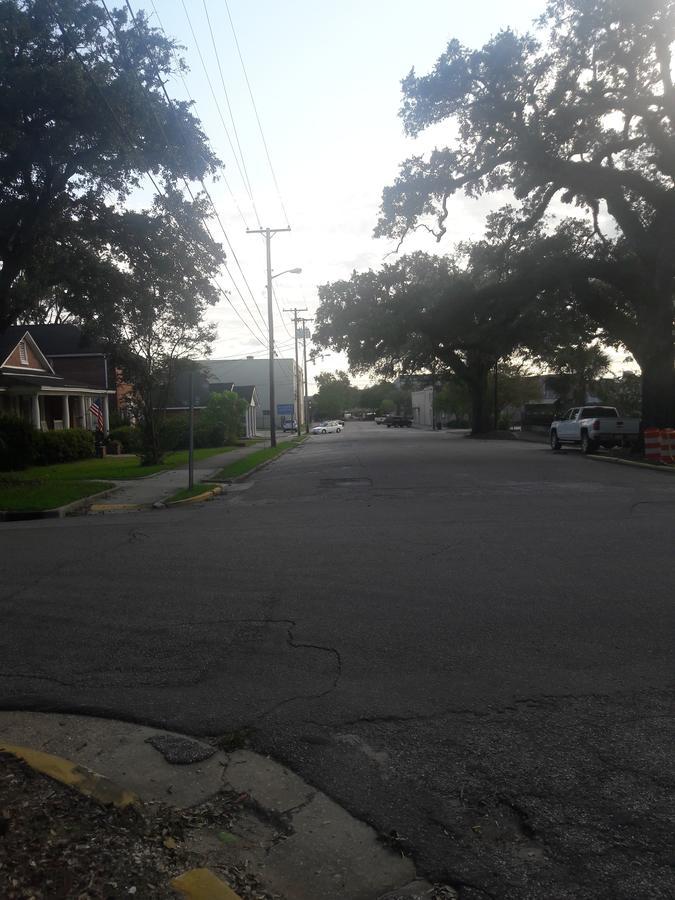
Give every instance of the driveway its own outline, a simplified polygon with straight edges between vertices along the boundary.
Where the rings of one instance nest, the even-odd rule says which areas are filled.
[[[277,756],[412,855],[423,874],[461,887],[461,898],[669,898],[675,895],[671,843],[673,827],[672,678],[675,477],[609,465],[534,444],[471,440],[454,434],[392,429],[351,422],[342,434],[316,436],[206,507],[94,519],[0,525],[2,611],[0,706],[94,712],[210,736],[248,728],[254,747]]]

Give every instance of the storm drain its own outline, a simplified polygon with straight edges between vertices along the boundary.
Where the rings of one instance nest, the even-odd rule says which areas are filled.
[[[365,477],[345,477],[320,479],[320,487],[337,488],[368,487],[372,487],[372,479]]]

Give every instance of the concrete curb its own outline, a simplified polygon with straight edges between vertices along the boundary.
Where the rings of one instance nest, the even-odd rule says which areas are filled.
[[[243,869],[273,894],[307,900],[347,900],[351,898],[408,896],[408,885],[426,889],[411,896],[421,896],[429,890],[416,877],[414,862],[384,843],[376,831],[291,771],[270,758],[244,749],[225,751],[190,736],[136,724],[84,716],[34,712],[0,711],[0,729],[16,743],[1,745],[37,762],[47,762],[35,768],[72,786],[109,803],[118,795],[95,795],[102,783],[84,766],[93,765],[114,785],[126,785],[126,796],[138,803],[138,810],[158,804],[184,811],[218,797],[224,788],[238,798],[232,836],[237,839],[224,845],[216,824],[190,826],[181,840],[182,849],[191,854],[183,865],[196,867],[169,881],[176,868],[166,875],[166,884],[190,900],[240,900],[222,879],[238,884],[236,870]],[[38,746],[64,754],[63,758],[27,748]],[[82,759],[82,766],[69,762],[67,758]],[[228,792],[223,802],[231,809]]]
[[[226,479],[221,482],[225,485],[229,483],[238,483],[245,480],[258,471],[276,461],[287,452],[300,446],[303,444],[308,436],[304,436],[302,440],[291,446],[290,446],[282,452],[273,457],[258,464],[246,472]]]
[[[207,490],[195,496],[175,501],[164,501],[166,507],[174,507],[192,503],[205,501],[214,497],[223,491],[222,485],[216,485],[215,487],[211,487]]]
[[[138,803],[138,797],[132,792],[120,787],[110,780],[87,768],[60,757],[30,748],[6,743],[0,741],[0,752],[6,752],[24,761],[30,768],[78,791],[84,795],[92,798],[105,805],[113,805],[121,808]]]
[[[62,506],[50,509],[38,510],[14,510],[0,511],[0,522],[3,521],[11,522],[16,521],[24,521],[38,519],[43,519],[64,518],[70,513],[94,504],[90,503],[97,498],[109,496],[117,490],[117,486],[84,497]]]
[[[137,795],[87,768],[64,758],[26,747],[7,743],[0,741],[0,751],[10,754],[21,760],[33,770],[57,781],[102,804],[123,808],[141,803]],[[192,869],[171,881],[171,886],[189,900],[241,900],[241,898],[213,873],[208,868]]]
[[[210,870],[205,868],[191,870],[171,880],[171,887],[189,900],[240,900],[239,896]]]
[[[671,475],[675,474],[675,466],[667,466],[622,459],[614,457],[607,457],[590,454],[586,457],[591,460],[645,469]]]

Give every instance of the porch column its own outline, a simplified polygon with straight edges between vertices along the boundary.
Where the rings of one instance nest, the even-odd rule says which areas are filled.
[[[86,414],[85,399],[83,395],[78,398],[79,402],[79,415],[81,419],[81,423],[80,427],[83,429],[86,429]]]
[[[109,431],[109,398],[107,394],[103,394],[103,406],[104,434],[107,438]]]
[[[33,427],[38,430],[42,429],[41,428],[41,421],[40,408],[39,397],[36,393],[32,399],[32,415]]]
[[[71,425],[70,419],[69,398],[67,394],[62,397],[62,412],[63,426],[64,430],[66,429],[70,429]]]

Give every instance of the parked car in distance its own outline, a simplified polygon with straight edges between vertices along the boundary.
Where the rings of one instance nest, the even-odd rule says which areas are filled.
[[[293,432],[297,431],[297,422],[290,420],[285,420],[282,425],[283,432]]]
[[[550,445],[555,452],[566,444],[575,444],[580,446],[583,453],[587,454],[596,452],[600,447],[611,447],[616,445],[631,446],[638,442],[640,435],[640,420],[636,418],[621,418],[616,408],[607,406],[588,406],[572,408],[561,418],[552,423],[550,429]]]
[[[337,422],[331,421],[327,421],[314,426],[311,430],[311,434],[341,433],[343,427]]]
[[[412,419],[404,416],[393,415],[385,417],[385,423],[387,428],[394,427],[412,427]]]
[[[387,417],[385,416],[376,416],[374,420],[377,425],[382,424],[386,422]]]

